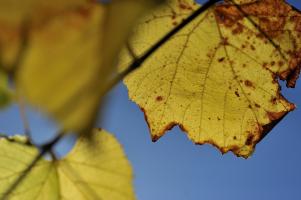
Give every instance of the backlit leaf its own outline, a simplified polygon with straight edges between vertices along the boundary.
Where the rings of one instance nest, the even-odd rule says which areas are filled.
[[[65,1],[57,0],[50,1],[42,0],[25,0],[21,2],[17,0],[0,0],[0,24],[1,29],[0,34],[0,47],[2,56],[4,59],[5,68],[9,68],[15,58],[17,53],[20,46],[20,41],[23,34],[21,30],[24,23],[28,25],[37,27],[42,25],[54,17],[61,15],[66,12],[76,11],[86,6],[94,0],[63,0]]]
[[[168,130],[177,125],[186,132],[191,140],[198,144],[209,143],[219,148],[223,153],[232,151],[239,156],[248,157],[253,152],[255,145],[290,111],[296,107],[287,101],[280,93],[278,78],[286,81],[288,87],[294,87],[300,71],[301,39],[301,15],[282,0],[263,0],[261,1],[234,1],[241,5],[239,7],[227,2],[215,6],[208,10],[183,29],[157,51],[143,66],[125,80],[129,93],[130,98],[140,106],[144,113],[154,141],[158,139]],[[157,10],[143,20],[137,29],[136,33],[131,42],[135,54],[140,55],[155,42],[200,6],[191,0],[170,0],[167,6]],[[129,63],[129,56],[125,54],[123,63]]]
[[[44,159],[37,163],[28,175],[12,193],[8,198],[12,200],[30,200],[34,199],[45,200],[65,199],[88,200],[92,199],[115,200],[133,200],[135,198],[132,186],[132,174],[130,165],[126,158],[120,145],[114,137],[104,131],[95,130],[93,136],[95,136],[95,146],[91,149],[90,143],[81,138],[71,152],[64,159],[60,160],[49,161]],[[9,139],[0,139],[0,197],[17,177],[21,175],[24,170],[39,152],[35,147],[25,145],[26,139],[20,135]]]
[[[47,1],[27,0],[20,3],[10,3],[10,0],[0,0],[4,10],[8,7],[12,13],[17,13],[19,22],[11,26],[14,16],[6,12],[0,15],[0,40],[7,70],[14,71],[18,93],[23,96],[31,104],[38,107],[62,124],[64,130],[80,132],[90,128],[95,120],[104,89],[109,80],[116,74],[116,63],[119,51],[126,41],[135,22],[140,16],[153,6],[157,5],[160,1],[124,0],[115,0],[106,4],[101,4],[94,1],[81,0],[73,1]],[[13,65],[21,48],[24,48],[24,54],[19,66]],[[28,39],[25,47],[21,45],[27,30]],[[35,14],[36,7],[47,9]]]

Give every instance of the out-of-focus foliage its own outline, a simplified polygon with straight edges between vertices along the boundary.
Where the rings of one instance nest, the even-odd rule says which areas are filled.
[[[8,106],[11,101],[12,95],[12,93],[8,87],[8,79],[6,75],[7,74],[5,74],[0,71],[0,108],[2,108]]]
[[[62,1],[26,0],[22,1],[0,0],[0,46],[5,70],[13,75],[19,95],[24,96],[29,103],[39,108],[61,123],[64,130],[69,131],[81,132],[91,129],[95,120],[100,102],[107,84],[116,74],[116,67],[119,51],[125,43],[136,20],[144,13],[160,2],[151,0],[114,0],[109,3],[102,4],[90,0]]]
[[[123,152],[122,148],[116,139],[110,134],[104,131],[94,130],[93,137],[95,137],[95,145],[92,149],[89,143],[84,138],[80,138],[73,150],[62,160],[40,160],[29,173],[24,181],[9,195],[9,199],[14,200],[30,200],[35,199],[44,200],[67,199],[85,200],[92,199],[132,200],[135,199],[132,184],[132,172],[131,167]],[[9,139],[0,138],[0,197],[22,173],[36,156],[39,152],[35,147],[26,145],[26,138],[22,136],[16,136]]]
[[[4,68],[10,68],[15,61],[20,47],[22,45],[21,41],[24,33],[22,29],[36,29],[48,23],[51,19],[62,16],[65,12],[76,12],[86,7],[91,4],[92,0],[66,0],[62,1],[58,0],[51,1],[41,0],[25,0],[21,2],[17,0],[0,0],[0,28],[1,26],[0,37],[1,57],[3,60]]]
[[[301,50],[301,17],[300,12],[293,9],[284,1],[280,0],[244,1],[236,1],[240,6],[233,5],[230,0],[213,7],[198,17],[167,42],[147,60],[143,66],[125,80],[129,93],[130,98],[138,104],[144,112],[154,141],[160,138],[168,130],[177,125],[188,134],[189,138],[198,144],[210,143],[218,147],[224,153],[232,150],[238,156],[248,157],[253,152],[255,145],[290,111],[296,107],[287,101],[281,94],[278,78],[286,81],[288,87],[294,87],[300,72]],[[193,0],[169,0],[168,5],[155,11],[143,20],[137,28],[134,36],[130,43],[135,54],[140,55],[144,52],[155,42],[163,36],[199,7]],[[130,55],[125,55],[122,63],[128,63]]]

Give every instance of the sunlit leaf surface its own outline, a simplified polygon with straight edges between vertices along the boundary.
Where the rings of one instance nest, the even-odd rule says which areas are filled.
[[[132,173],[130,164],[126,158],[120,145],[114,137],[104,131],[95,130],[93,136],[95,136],[95,145],[92,149],[90,143],[81,138],[77,143],[73,150],[62,160],[49,161],[44,159],[38,162],[21,184],[10,194],[9,199],[16,200],[31,200],[35,199],[44,200],[68,199],[85,200],[97,199],[110,200],[133,200],[135,198],[132,186]],[[9,139],[0,139],[0,197],[7,189],[16,178],[20,176],[25,169],[38,153],[38,150],[34,147],[25,145],[26,139],[20,135]]]
[[[18,94],[23,96],[31,104],[48,113],[51,117],[60,122],[64,130],[80,132],[91,128],[95,120],[102,95],[108,82],[116,73],[116,62],[118,58],[119,51],[126,41],[131,30],[137,19],[148,10],[160,2],[150,0],[146,1],[138,0],[114,0],[109,3],[100,4],[95,1],[82,0],[72,1],[47,1],[28,0],[20,2],[5,0],[0,0],[0,11],[5,10],[0,16],[0,44],[5,70],[14,73]]]
[[[248,157],[253,152],[255,145],[290,111],[296,107],[287,101],[280,93],[278,78],[286,81],[288,87],[294,87],[300,71],[301,39],[301,15],[282,0],[263,0],[261,1],[237,1],[240,7],[227,3],[218,4],[205,12],[183,29],[149,58],[143,66],[125,80],[129,93],[130,98],[140,106],[144,113],[154,141],[160,138],[167,131],[177,125],[185,132],[191,140],[198,144],[209,143],[219,148],[223,153],[232,151],[239,156]],[[131,42],[135,54],[140,55],[165,34],[200,6],[191,0],[170,0],[167,6],[157,10],[147,17],[143,19]],[[125,54],[123,63],[129,63],[129,56]]]

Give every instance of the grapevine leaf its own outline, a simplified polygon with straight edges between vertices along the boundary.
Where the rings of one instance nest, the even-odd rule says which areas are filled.
[[[10,3],[10,0],[0,0],[3,10],[8,8],[13,13],[17,13],[20,23],[11,23],[15,15],[10,15],[6,12],[0,15],[0,27],[4,27],[4,31],[0,33],[0,42],[7,70],[13,71],[18,92],[22,96],[31,104],[39,108],[61,123],[64,130],[69,131],[82,132],[90,129],[97,115],[97,111],[107,83],[116,73],[116,62],[120,48],[125,42],[137,18],[147,10],[159,3],[159,1],[125,0],[114,0],[107,4],[81,0],[61,2],[55,1],[47,1],[27,0],[20,3]],[[35,15],[36,8],[46,8]],[[16,60],[22,58],[17,67],[13,64]],[[18,56],[23,48],[23,56]]]
[[[199,16],[166,43],[138,70],[124,80],[129,90],[129,97],[138,104],[143,111],[151,132],[152,139],[156,141],[167,131],[177,125],[186,132],[191,140],[198,144],[209,143],[219,148],[222,153],[232,151],[238,156],[249,157],[253,151],[255,146],[287,113],[295,108],[294,104],[289,103],[281,94],[278,78],[286,81],[288,87],[294,87],[300,71],[301,63],[301,17],[300,13],[281,0],[243,1],[235,1],[236,5],[230,0],[214,6]],[[131,41],[132,51],[138,56],[143,54],[152,44],[163,36],[200,6],[191,0],[170,0],[166,6],[157,10],[143,20],[137,28]],[[125,53],[121,66],[130,61],[129,53]]]
[[[91,149],[91,144],[83,138],[80,138],[73,150],[64,159],[49,161],[44,159],[39,161],[32,169],[27,176],[14,191],[10,194],[9,199],[15,200],[50,199],[48,200],[59,199],[104,199],[131,200],[135,198],[132,186],[132,173],[130,165],[124,154],[122,148],[116,139],[111,135],[104,131],[94,130],[93,136],[95,136],[95,146]],[[0,138],[0,197],[21,174],[39,152],[35,147],[26,145],[26,138],[21,136],[16,136],[9,139]]]

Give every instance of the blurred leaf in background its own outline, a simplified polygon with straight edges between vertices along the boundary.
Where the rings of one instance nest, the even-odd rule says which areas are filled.
[[[5,0],[0,0],[0,28],[0,42],[3,54],[4,65],[3,69],[13,75],[18,94],[32,105],[49,114],[50,118],[56,119],[65,131],[84,132],[92,127],[97,116],[97,111],[103,95],[107,89],[108,82],[116,76],[116,67],[119,51],[126,42],[137,19],[147,11],[162,1],[144,0],[114,0],[108,3],[98,3],[94,1],[79,0],[75,1],[48,1],[28,0],[20,2]]]

